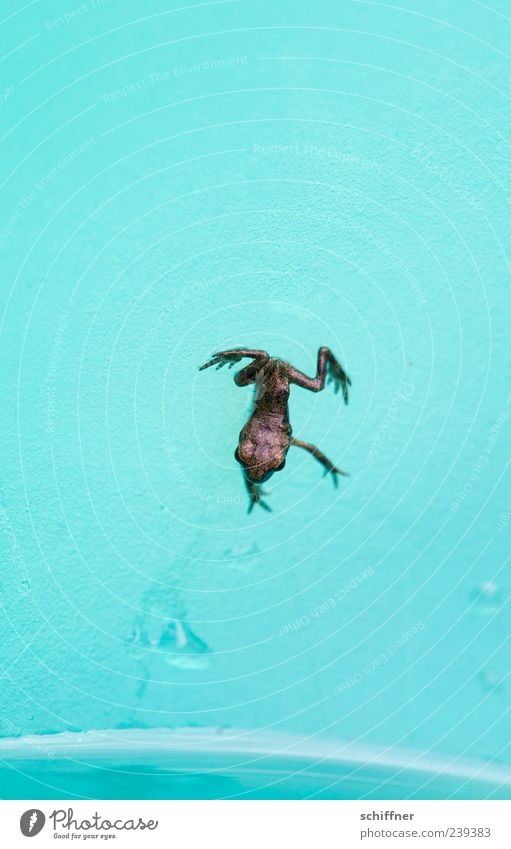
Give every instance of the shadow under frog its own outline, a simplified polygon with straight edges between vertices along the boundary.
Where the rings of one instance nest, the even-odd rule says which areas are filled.
[[[293,437],[289,419],[288,404],[291,383],[315,392],[322,391],[326,382],[333,382],[336,394],[341,387],[344,400],[348,404],[348,388],[352,382],[328,347],[321,347],[318,352],[316,377],[310,378],[285,361],[270,356],[266,351],[255,349],[237,348],[216,353],[199,370],[214,366],[218,369],[227,364],[230,368],[244,358],[251,358],[251,362],[234,375],[234,381],[239,386],[255,385],[254,406],[250,417],[241,431],[235,457],[243,469],[243,475],[249,498],[249,513],[256,502],[266,510],[272,510],[260,497],[266,494],[261,488],[261,484],[269,479],[274,472],[279,471],[284,467],[288,450],[292,446],[300,447],[311,453],[325,468],[325,474],[331,473],[336,487],[338,475],[348,474],[337,468],[316,446]]]

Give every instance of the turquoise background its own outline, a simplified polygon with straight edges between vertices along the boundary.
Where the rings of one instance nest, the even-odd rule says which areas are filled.
[[[509,764],[509,630],[511,502],[509,483],[509,288],[511,14],[507,3],[445,2],[216,2],[185,6],[161,1],[61,2],[2,3],[1,167],[1,481],[0,732],[3,736],[121,727],[235,726],[419,750]],[[294,388],[290,410],[295,434],[318,445],[350,475],[335,489],[311,457],[296,450],[268,486],[273,513],[246,513],[246,498],[233,452],[252,394],[233,385],[232,372],[196,370],[212,351],[235,345],[262,347],[313,374],[318,346],[331,345],[354,382],[348,408],[330,388],[316,395]]]

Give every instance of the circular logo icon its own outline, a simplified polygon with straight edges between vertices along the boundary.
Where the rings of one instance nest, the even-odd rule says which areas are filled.
[[[45,815],[40,809],[30,809],[25,811],[20,818],[20,829],[23,835],[27,837],[32,837],[40,833],[45,823]]]

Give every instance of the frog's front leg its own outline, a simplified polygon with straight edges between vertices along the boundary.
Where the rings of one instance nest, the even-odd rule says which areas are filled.
[[[345,403],[348,404],[348,388],[351,384],[351,380],[346,373],[343,368],[328,347],[323,347],[318,350],[317,369],[316,378],[311,378],[291,366],[289,368],[289,378],[290,382],[315,392],[321,391],[324,387],[326,378],[328,378],[328,382],[334,381],[334,389],[336,394],[341,387]]]
[[[235,377],[235,381],[240,385],[254,381],[245,379],[249,372],[254,371],[254,378],[257,371],[265,365],[269,358],[268,353],[258,349],[237,348],[214,353],[212,358],[201,366],[198,370],[203,370],[215,365],[217,370],[227,364],[232,368],[237,363],[244,358],[250,358],[254,361],[247,366]]]
[[[260,497],[267,494],[260,485],[248,479],[244,473],[243,475],[245,484],[249,497],[249,502],[248,513],[251,513],[254,506],[257,503],[264,509],[269,512],[272,512],[271,507]]]
[[[337,489],[338,483],[337,475],[349,476],[349,474],[337,468],[318,448],[311,444],[298,439],[292,438],[290,441],[290,445],[294,445],[303,448],[313,455],[325,468],[325,475],[331,472],[335,486]]]

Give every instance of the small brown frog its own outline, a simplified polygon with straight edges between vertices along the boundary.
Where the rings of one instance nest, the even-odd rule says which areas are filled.
[[[227,364],[231,367],[244,358],[251,358],[251,362],[234,375],[234,381],[239,386],[255,385],[254,407],[251,416],[241,431],[235,458],[242,465],[244,480],[250,498],[248,513],[256,502],[267,511],[272,510],[260,497],[266,494],[260,487],[275,471],[279,471],[284,467],[289,446],[295,445],[309,451],[325,468],[325,475],[331,472],[336,488],[338,484],[337,475],[349,476],[339,469],[317,448],[312,444],[293,438],[288,411],[290,384],[294,384],[318,393],[324,388],[325,381],[334,383],[335,392],[342,388],[344,402],[348,404],[348,391],[351,381],[328,347],[321,347],[318,352],[316,377],[310,378],[281,359],[270,357],[267,352],[255,349],[237,348],[216,353],[199,370],[214,366],[218,369]]]

